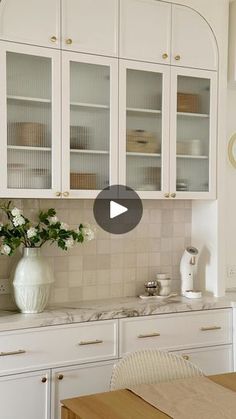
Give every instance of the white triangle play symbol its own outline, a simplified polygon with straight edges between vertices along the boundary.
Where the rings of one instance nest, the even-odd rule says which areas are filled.
[[[128,208],[122,205],[117,203],[114,201],[110,201],[110,219],[112,219],[128,211]]]

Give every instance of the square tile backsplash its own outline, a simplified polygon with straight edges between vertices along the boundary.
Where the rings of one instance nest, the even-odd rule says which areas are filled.
[[[81,300],[128,296],[135,296],[143,292],[143,285],[145,281],[155,278],[156,272],[167,272],[172,279],[172,290],[178,290],[180,286],[179,264],[184,248],[191,243],[191,201],[179,201],[143,200],[144,213],[141,222],[135,229],[125,235],[113,235],[106,232],[97,226],[96,237],[94,241],[85,243],[65,252],[54,246],[44,245],[42,252],[48,260],[54,272],[55,280],[51,295],[51,303],[70,302]],[[40,209],[55,208],[59,219],[67,223],[72,227],[76,227],[81,222],[86,222],[96,225],[93,215],[93,200],[53,200],[23,199],[14,201],[14,205],[22,209],[26,216],[33,220]],[[0,278],[9,277],[10,271],[18,256],[10,257],[0,256]],[[12,304],[9,296],[0,296],[0,307],[5,308]]]

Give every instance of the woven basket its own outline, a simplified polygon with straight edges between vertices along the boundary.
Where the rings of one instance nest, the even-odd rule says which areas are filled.
[[[25,146],[32,146],[39,147],[46,146],[46,133],[45,124],[33,122],[17,122],[13,123],[8,123],[8,136],[11,140],[14,145]]]
[[[96,174],[92,173],[71,173],[70,176],[70,185],[71,189],[86,189],[91,190],[96,189]]]
[[[161,147],[160,143],[154,135],[150,132],[142,130],[127,130],[127,146],[126,148],[127,152],[153,153],[157,153],[160,152]]]
[[[199,111],[199,96],[196,94],[182,93],[178,92],[177,97],[177,111],[179,112],[194,113],[198,113]]]

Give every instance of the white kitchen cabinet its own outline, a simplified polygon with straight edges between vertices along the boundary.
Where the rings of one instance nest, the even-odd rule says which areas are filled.
[[[117,56],[118,38],[118,0],[62,0],[62,48],[65,49],[74,51],[111,56]]]
[[[140,198],[161,198],[168,191],[169,185],[169,107],[170,81],[170,68],[167,66],[123,60],[120,62],[119,73],[120,77],[119,82],[120,89],[119,94],[120,117],[119,126],[119,175],[120,173],[119,183],[126,184],[139,192]]]
[[[89,364],[82,366],[75,366],[64,368],[54,369],[52,373],[52,412],[52,418],[57,419],[61,418],[60,411],[60,401],[69,398],[102,392],[109,391],[110,381],[114,362],[102,362],[98,363]]]
[[[178,65],[186,67],[199,68],[209,70],[218,70],[218,50],[215,36],[208,22],[197,12],[191,8],[180,5],[172,5],[172,35],[171,37],[172,41],[171,64],[174,65]]]
[[[0,395],[1,417],[5,419],[14,419],[18,418],[31,419],[50,419],[50,370],[38,371],[25,374],[20,374],[0,377]]]
[[[138,191],[141,197],[151,199],[159,198],[200,199],[213,199],[216,194],[216,158],[217,94],[217,73],[203,70],[185,69],[135,61],[121,60],[119,70],[120,80],[119,105],[120,109],[119,136],[119,182],[127,185]]]
[[[210,70],[217,70],[218,66],[218,52],[216,40],[213,32],[207,21],[196,11],[189,7],[152,0],[120,0],[120,57],[128,59],[135,59],[141,61],[170,64],[187,67],[198,68]]]
[[[0,39],[11,41],[18,42],[55,48],[59,48],[60,44],[60,0],[19,0],[1,0],[0,5]]]
[[[175,354],[184,356],[183,358],[191,362],[197,366],[203,371],[205,375],[209,375],[220,374],[226,373],[233,372],[233,350],[232,345],[219,345],[221,346],[210,347],[195,349],[191,349],[183,351],[176,351]]]
[[[0,126],[1,133],[0,156],[0,188],[2,197],[49,197],[56,196],[57,191],[60,191],[60,164],[61,160],[60,127],[60,57],[59,52],[48,48],[43,48],[4,42],[0,42],[0,107],[1,111]]]
[[[154,0],[120,0],[120,55],[122,58],[170,64],[171,20],[171,4]]]
[[[62,164],[62,186],[63,196],[68,196],[72,198],[96,197],[98,191],[112,184],[116,184],[118,179],[117,175],[118,157],[118,64],[116,59],[74,53],[64,52],[62,58],[62,101],[63,105],[62,148],[63,159]]]
[[[217,49],[213,48],[214,37],[206,21],[196,12],[188,8],[154,0],[120,0],[120,61],[118,59],[117,44],[118,0],[61,0],[62,34],[62,51],[22,44],[20,35],[8,39],[19,43],[0,41],[0,126],[2,137],[0,148],[0,196],[22,198],[95,198],[100,190],[112,184],[125,184],[137,190],[142,199],[214,199],[216,195],[217,97],[217,72],[186,67],[218,68],[212,62],[217,60]],[[189,30],[191,36],[199,32],[196,45],[187,51]],[[8,10],[8,6],[2,1],[0,8]],[[58,4],[53,1],[49,6],[58,9]],[[185,107],[179,108],[180,96]],[[175,54],[180,55],[180,59],[169,58]],[[208,37],[203,46],[203,39],[209,31]],[[196,55],[196,50],[202,50],[201,55]],[[47,23],[51,20],[50,11]],[[118,61],[120,68],[118,77]],[[197,57],[197,64],[193,61]]]
[[[139,317],[88,322],[77,324],[44,327],[14,331],[0,332],[1,357],[0,374],[0,397],[1,409],[4,413],[4,419],[22,418],[29,419],[60,419],[60,400],[77,396],[99,392],[108,391],[113,365],[127,353],[147,348],[153,348],[177,353],[199,366],[207,374],[215,374],[233,371],[232,318],[232,309],[218,309],[181,313],[163,314]]]
[[[216,196],[216,174],[217,122],[217,76],[216,72],[185,68],[171,67],[171,73],[170,144],[170,197],[173,195],[180,199],[214,199]]]
[[[180,350],[180,349],[232,344],[232,309],[219,310],[199,311],[185,313],[167,314],[143,317],[122,319],[120,320],[119,337],[119,356],[124,356],[126,353],[147,348],[153,348],[163,350]]]
[[[109,320],[105,322],[93,322],[60,326],[48,327],[21,330],[17,332],[13,331],[0,333],[0,339],[1,351],[5,355],[0,357],[0,375],[13,374],[17,372],[24,372],[35,369],[49,368],[77,364],[83,364],[98,361],[106,361],[116,359],[118,356],[117,330],[118,326],[116,320]]]

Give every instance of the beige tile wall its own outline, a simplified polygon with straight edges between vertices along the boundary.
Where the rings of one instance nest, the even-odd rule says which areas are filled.
[[[173,290],[179,289],[179,263],[184,247],[191,243],[191,201],[170,201],[148,200],[143,202],[144,210],[143,217],[139,225],[132,231],[124,235],[112,235],[97,227],[96,240],[78,246],[65,253],[56,247],[47,245],[41,249],[54,270],[55,282],[51,296],[51,303],[126,296],[135,296],[143,291],[143,285],[146,280],[155,278],[156,272],[168,272],[173,279]],[[14,204],[23,209],[25,215],[34,220],[39,208],[56,208],[59,219],[74,227],[81,222],[87,222],[95,224],[92,207],[93,200],[15,200]],[[0,278],[9,277],[10,270],[17,256],[11,258],[0,256]],[[2,296],[0,300],[0,306],[5,306],[11,303],[8,297]]]

